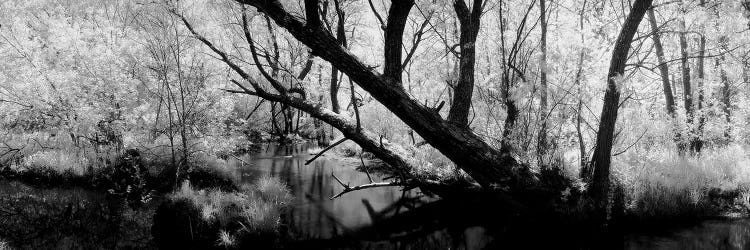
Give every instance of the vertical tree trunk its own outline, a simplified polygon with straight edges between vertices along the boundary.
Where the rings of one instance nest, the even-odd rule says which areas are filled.
[[[340,86],[339,71],[335,66],[331,65],[331,69],[330,90],[330,100],[331,98],[332,111],[336,113],[340,113],[340,105],[338,99],[338,91]],[[337,18],[336,38],[338,43],[343,46],[347,47],[346,35],[345,32],[345,12],[341,8],[340,4],[338,0],[334,0],[335,10],[336,10]]]
[[[687,33],[684,20],[680,20],[680,26],[681,30],[678,35],[679,37],[679,41],[681,57],[681,65],[684,105],[686,113],[686,123],[688,127],[692,128],[694,113],[692,98],[693,96],[692,91],[690,69],[687,47],[688,45],[686,35]],[[689,143],[693,141],[694,135],[688,130],[688,134],[678,146],[681,152],[685,152],[686,147],[685,143]]]
[[[583,100],[583,90],[581,84],[583,73],[583,63],[586,52],[586,48],[582,47],[579,53],[577,68],[575,79],[575,84],[577,87],[578,95],[578,99],[576,119],[576,132],[579,146],[580,160],[580,170],[579,177],[588,182],[592,176],[591,167],[588,166],[586,158],[586,150],[581,124],[583,119],[582,114]],[[584,26],[584,16],[587,1],[584,0],[581,10],[579,19],[580,35],[581,44],[585,44],[585,37],[583,32]]]
[[[601,116],[594,153],[591,163],[594,169],[594,174],[590,189],[590,194],[595,203],[596,208],[601,214],[596,216],[605,221],[608,201],[611,155],[620,96],[619,85],[622,79],[633,37],[637,30],[640,23],[646,12],[651,6],[652,0],[636,0],[618,36],[610,63],[607,84]]]
[[[452,105],[449,111],[448,120],[454,123],[461,125],[468,126],[468,115],[471,107],[474,83],[475,59],[476,40],[480,26],[480,22],[483,0],[474,0],[471,12],[463,0],[455,0],[453,5],[460,24],[460,39],[459,44],[461,49],[459,67],[459,78],[454,90],[454,95]]]
[[[697,77],[696,81],[697,95],[697,108],[695,113],[698,123],[692,132],[692,137],[690,143],[690,150],[694,153],[698,153],[702,150],[703,144],[703,130],[705,122],[705,118],[703,110],[704,95],[705,67],[705,53],[706,45],[705,28],[702,24],[700,28],[699,49],[699,54],[697,60]],[[705,0],[700,0],[700,6],[705,7]]]
[[[541,118],[538,139],[537,151],[539,159],[539,164],[544,164],[543,159],[547,149],[547,134],[546,130],[547,121],[546,123],[548,105],[547,94],[548,90],[547,81],[547,48],[546,44],[547,36],[547,25],[545,4],[546,0],[540,0],[539,4],[540,6],[541,32],[541,45],[540,43],[541,50],[540,83],[540,112]]]
[[[722,107],[725,117],[726,127],[724,132],[724,136],[727,141],[731,141],[731,84],[728,78],[727,73],[724,67],[720,65],[720,61],[725,63],[725,57],[721,56],[716,62],[716,66],[720,68],[720,76],[722,84]],[[721,45],[725,47],[725,44]]]

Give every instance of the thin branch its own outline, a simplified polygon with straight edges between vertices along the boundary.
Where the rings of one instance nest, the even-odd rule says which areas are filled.
[[[327,151],[340,144],[347,140],[347,138],[341,138],[341,139],[327,147],[319,152],[312,158],[306,161],[304,165],[308,165],[313,161],[321,156]]]
[[[376,9],[372,1],[373,0],[368,0],[369,5],[372,11],[376,17],[378,21],[381,25],[381,29],[384,30],[387,28],[383,19]]]
[[[616,156],[626,152],[628,150],[638,143],[643,137],[646,133],[647,133],[648,129],[646,129],[637,140],[632,143],[632,144],[621,151],[612,155],[612,156]]]

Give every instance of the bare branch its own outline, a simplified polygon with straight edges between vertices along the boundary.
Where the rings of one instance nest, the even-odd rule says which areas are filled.
[[[344,189],[339,193],[335,195],[330,198],[332,200],[338,198],[347,193],[359,190],[381,187],[398,186],[408,186],[408,184],[404,182],[381,182],[365,184],[352,187],[349,185],[344,183],[337,177],[332,172],[331,175]]]
[[[376,9],[372,1],[373,0],[368,0],[369,5],[372,11],[380,24],[381,29],[384,30],[386,29],[386,26],[383,20],[383,19]]]
[[[334,143],[330,145],[316,154],[314,157],[306,161],[304,165],[308,165],[316,159],[323,155],[325,152],[342,143],[348,139],[346,138],[341,138],[341,139]]]

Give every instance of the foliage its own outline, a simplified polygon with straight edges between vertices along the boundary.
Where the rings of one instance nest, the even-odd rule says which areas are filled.
[[[83,157],[77,157],[77,153],[61,150],[52,150],[50,151],[39,151],[25,158],[22,165],[17,165],[14,170],[20,172],[25,171],[40,172],[38,173],[46,172],[50,174],[65,175],[82,176],[88,172],[90,166],[87,159]]]

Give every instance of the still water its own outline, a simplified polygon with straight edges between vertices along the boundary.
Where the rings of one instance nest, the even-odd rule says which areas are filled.
[[[316,149],[312,144],[281,146],[272,144],[263,147],[259,153],[231,160],[230,164],[237,164],[239,181],[249,183],[260,176],[267,175],[279,178],[289,186],[296,199],[282,216],[282,238],[290,249],[529,249],[512,238],[513,228],[499,227],[471,219],[472,211],[453,204],[447,204],[436,198],[429,198],[415,190],[405,192],[396,187],[369,189],[346,194],[334,200],[329,199],[343,189],[332,176],[333,172],[342,182],[357,185],[369,183],[368,175],[354,169],[362,163],[357,159],[344,159],[324,156],[305,166],[305,162]],[[82,189],[37,189],[14,181],[0,180],[0,240],[20,249],[154,249],[150,232],[151,219],[159,200],[135,209],[105,194]],[[642,234],[636,233],[615,238],[611,249],[750,249],[750,219],[735,220],[711,220],[692,226],[668,230],[657,234]],[[529,239],[549,245],[557,244],[549,235],[533,234]],[[564,242],[559,242],[559,246],[572,246]],[[381,177],[373,175],[374,181],[380,181]]]

